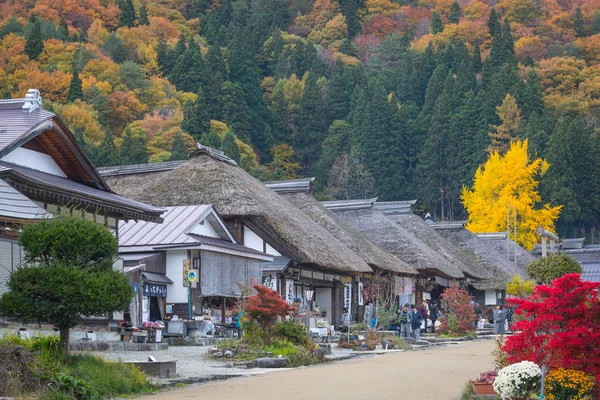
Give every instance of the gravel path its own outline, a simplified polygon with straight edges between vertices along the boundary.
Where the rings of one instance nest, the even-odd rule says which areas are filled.
[[[293,369],[271,374],[191,386],[141,398],[143,400],[211,399],[268,400],[302,400],[314,398],[327,399],[362,400],[366,398],[381,400],[413,399],[418,400],[457,400],[466,381],[478,376],[480,372],[492,369],[493,359],[490,354],[494,347],[494,341],[478,341],[462,343],[448,347],[436,347],[421,351],[400,352],[376,357],[361,358],[305,368]]]

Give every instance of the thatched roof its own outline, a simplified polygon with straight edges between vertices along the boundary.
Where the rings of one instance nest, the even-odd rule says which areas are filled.
[[[467,276],[476,279],[492,279],[492,275],[487,269],[480,259],[455,244],[450,242],[418,216],[413,214],[397,214],[391,214],[386,216],[414,235],[429,247],[435,250],[449,261],[455,265]]]
[[[450,262],[436,251],[420,240],[407,230],[393,221],[383,214],[371,207],[360,209],[337,209],[334,213],[361,231],[374,243],[418,270],[425,271],[449,278],[464,278],[464,274],[460,271],[458,267]],[[323,203],[328,207],[328,203]]]
[[[358,255],[372,267],[396,273],[409,274],[417,274],[417,270],[371,242],[363,233],[322,205],[309,193],[305,191],[301,192],[292,192],[284,185],[276,189],[286,200],[299,208],[321,226],[327,230],[334,236]],[[284,186],[286,191],[280,191]]]
[[[506,240],[485,240],[472,233],[463,227],[456,229],[441,229],[436,231],[441,235],[454,244],[473,254],[473,256],[478,258],[488,271],[492,273],[493,277],[474,284],[474,287],[481,290],[491,289],[506,289],[506,283],[510,281],[512,276],[517,274],[523,277],[528,277],[523,266],[535,259],[528,254],[523,256],[518,255],[518,265],[514,266],[513,258],[507,258],[506,253]],[[510,249],[514,249],[514,243],[513,242]],[[501,244],[502,248],[497,248]]]
[[[281,253],[300,265],[342,273],[372,272],[371,268],[359,257],[304,213],[237,166],[202,148],[174,170],[136,175],[132,174],[111,176],[106,178],[113,190],[124,195],[155,205],[167,206],[184,205],[211,204],[224,219],[240,218]]]

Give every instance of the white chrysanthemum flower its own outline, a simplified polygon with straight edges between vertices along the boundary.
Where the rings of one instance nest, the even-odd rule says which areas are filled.
[[[535,363],[528,361],[524,361],[519,363],[510,365],[500,370],[494,382],[493,386],[495,391],[501,394],[502,399],[511,399],[527,391],[541,379],[541,370]]]

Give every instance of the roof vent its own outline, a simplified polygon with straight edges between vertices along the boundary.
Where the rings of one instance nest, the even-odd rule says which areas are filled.
[[[42,99],[39,90],[35,89],[29,89],[25,97],[25,102],[22,107],[23,110],[30,113],[37,109],[42,109]]]

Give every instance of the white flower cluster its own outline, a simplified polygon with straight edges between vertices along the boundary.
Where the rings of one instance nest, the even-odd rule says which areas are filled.
[[[539,366],[532,362],[528,361],[522,361],[522,362],[510,365],[500,370],[497,377],[495,379],[493,385],[495,391],[501,394],[502,399],[513,399],[528,392],[540,382],[541,378],[541,370]]]

